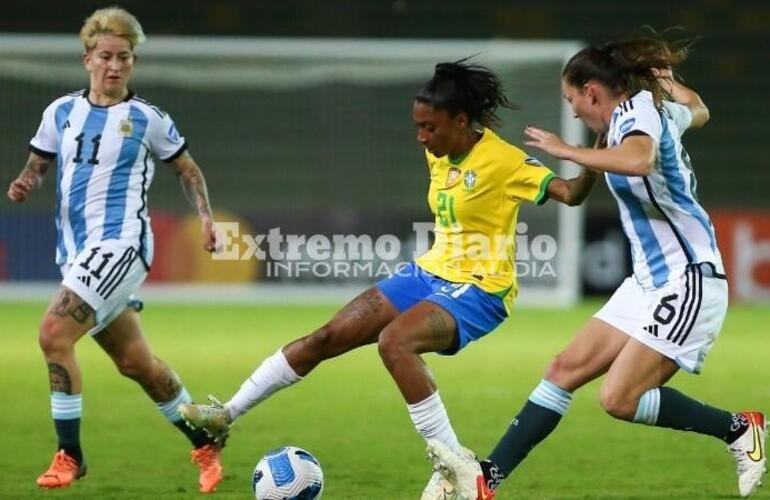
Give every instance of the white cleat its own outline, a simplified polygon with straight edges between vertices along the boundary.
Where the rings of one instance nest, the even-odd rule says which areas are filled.
[[[761,479],[766,470],[765,438],[767,424],[764,414],[757,412],[743,412],[739,414],[739,418],[743,418],[748,422],[749,426],[745,432],[734,442],[728,445],[728,449],[736,460],[739,492],[742,497],[746,497],[752,494],[761,484]]]
[[[428,483],[422,493],[421,500],[453,500],[457,498],[454,491],[454,487],[443,477],[439,471],[434,469],[434,470]]]
[[[463,454],[459,454],[440,441],[431,439],[428,443],[427,450],[428,457],[433,461],[435,469],[451,484],[456,500],[493,500],[494,492],[487,489],[480,466],[473,453],[468,450]]]
[[[179,404],[178,411],[188,426],[193,428],[202,429],[211,437],[218,441],[223,440],[227,435],[232,424],[231,418],[229,414],[222,404],[214,397],[209,394],[209,399],[212,403],[208,405],[190,404]]]

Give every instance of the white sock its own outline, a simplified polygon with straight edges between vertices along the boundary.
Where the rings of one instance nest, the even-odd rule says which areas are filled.
[[[455,433],[451,426],[446,410],[440,397],[437,391],[430,396],[422,401],[407,406],[413,423],[418,433],[425,439],[437,439],[457,452],[461,452],[461,448],[459,442]]]
[[[265,359],[246,381],[242,385],[238,392],[224,405],[232,420],[234,420],[277,391],[289,386],[303,378],[298,376],[290,366],[280,348],[276,353]]]

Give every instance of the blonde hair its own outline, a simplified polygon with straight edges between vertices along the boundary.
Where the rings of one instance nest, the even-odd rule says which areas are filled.
[[[142,27],[136,18],[126,10],[116,6],[95,10],[85,21],[80,33],[80,38],[84,45],[86,51],[92,50],[96,45],[98,36],[104,34],[111,34],[123,38],[128,41],[132,49],[137,45],[143,43],[146,39]]]

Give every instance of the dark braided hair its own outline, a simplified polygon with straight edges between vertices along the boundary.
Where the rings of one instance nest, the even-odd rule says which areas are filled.
[[[509,102],[503,91],[503,86],[498,76],[486,67],[469,61],[470,57],[454,62],[447,62],[436,64],[433,76],[415,97],[415,101],[431,105],[436,109],[446,110],[452,118],[460,113],[467,113],[470,123],[477,123],[485,127],[491,127],[500,125],[500,120],[496,113],[497,108],[501,106],[511,109],[518,109],[515,105]]]
[[[565,66],[562,76],[568,84],[580,88],[592,79],[600,82],[616,93],[626,93],[633,95],[642,90],[648,90],[653,94],[654,100],[657,104],[668,97],[652,69],[672,69],[687,59],[689,48],[693,45],[693,40],[666,41],[656,35],[654,31],[648,28],[649,35],[619,42],[611,42],[604,45],[584,48],[572,57]]]

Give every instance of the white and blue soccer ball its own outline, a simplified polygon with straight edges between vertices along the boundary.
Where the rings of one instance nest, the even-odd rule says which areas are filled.
[[[310,453],[298,447],[290,446],[268,452],[256,465],[252,478],[252,485],[256,500],[313,500],[321,498],[324,482],[322,469],[317,459]]]

